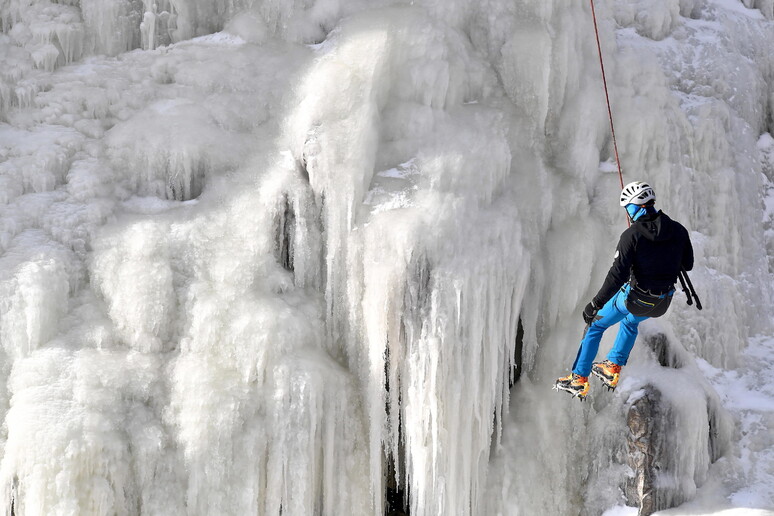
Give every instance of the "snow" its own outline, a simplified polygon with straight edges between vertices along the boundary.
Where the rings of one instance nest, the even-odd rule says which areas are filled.
[[[601,516],[636,516],[638,512],[637,508],[632,507],[620,506],[616,506],[605,511]]]
[[[771,375],[774,371],[774,341],[770,338],[757,338],[752,340],[742,356],[740,369],[732,371],[719,370],[706,363],[699,361],[703,371],[719,392],[725,406],[735,417],[740,435],[738,454],[740,472],[735,491],[729,496],[732,506],[768,508],[774,507],[774,498],[770,487],[774,477],[774,444],[771,433],[771,426],[774,422],[774,391],[770,381]]]
[[[706,510],[701,509],[695,510],[674,510],[662,511],[656,514],[663,516],[770,516],[773,511],[766,510],[743,508],[739,508],[735,509],[717,510],[712,509]]]
[[[706,308],[699,313],[678,294],[667,317],[647,323],[616,393],[594,391],[585,406],[552,392],[550,386],[571,364],[582,328],[578,310],[596,293],[625,220],[617,202],[619,187],[588,4],[546,1],[188,0],[34,0],[0,0],[0,418],[0,508],[19,515],[120,514],[383,514],[385,486],[394,482],[406,493],[411,515],[628,514],[620,486],[633,474],[626,463],[626,409],[654,388],[662,394],[668,454],[657,480],[672,508],[658,514],[772,514],[774,326],[771,316],[774,253],[773,6],[771,0],[601,0],[597,8],[624,178],[652,183],[661,208],[690,228],[698,262],[691,276]],[[657,335],[669,341],[665,367],[644,342]],[[508,389],[518,360],[521,379]]]

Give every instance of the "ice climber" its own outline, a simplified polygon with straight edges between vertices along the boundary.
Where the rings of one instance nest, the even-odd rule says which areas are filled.
[[[637,337],[639,324],[646,319],[663,315],[670,304],[681,269],[691,270],[693,266],[693,251],[687,229],[653,206],[656,199],[653,189],[646,182],[631,182],[621,191],[620,204],[624,208],[633,224],[622,233],[614,256],[614,260],[601,288],[583,311],[583,318],[587,325],[571,374],[556,381],[555,388],[568,392],[583,400],[589,392],[588,375],[593,372],[611,390],[617,386],[621,369],[626,363]],[[620,326],[613,346],[604,361],[592,363],[596,356],[603,333],[611,326],[620,322]]]

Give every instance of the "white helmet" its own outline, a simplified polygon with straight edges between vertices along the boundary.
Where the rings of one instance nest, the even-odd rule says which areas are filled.
[[[650,185],[644,182],[638,181],[627,184],[622,190],[620,198],[620,205],[625,206],[631,203],[637,205],[644,205],[651,201],[655,201],[656,197],[654,192]]]

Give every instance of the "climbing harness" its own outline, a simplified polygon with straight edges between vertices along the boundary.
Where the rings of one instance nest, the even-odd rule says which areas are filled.
[[[656,318],[665,314],[672,301],[672,297],[674,293],[673,289],[663,293],[654,293],[639,287],[635,284],[629,283],[629,290],[625,287],[622,289],[626,295],[625,307],[633,316]]]
[[[597,20],[595,12],[594,0],[590,0],[592,14],[600,65],[608,113],[614,150],[615,157],[621,189],[623,189],[624,185],[621,166],[618,152],[613,119],[608,90],[600,41]],[[627,217],[627,225],[630,227],[631,223]]]

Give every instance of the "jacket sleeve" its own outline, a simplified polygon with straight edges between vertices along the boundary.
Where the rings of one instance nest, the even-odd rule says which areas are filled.
[[[593,299],[594,304],[600,308],[612,298],[615,294],[629,279],[631,274],[631,270],[634,260],[636,243],[634,230],[631,228],[622,234],[617,247],[613,263],[599,291]]]
[[[685,247],[684,247],[681,265],[684,270],[688,271],[692,270],[694,263],[694,255],[692,245],[689,236],[686,229],[685,234]]]

